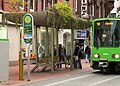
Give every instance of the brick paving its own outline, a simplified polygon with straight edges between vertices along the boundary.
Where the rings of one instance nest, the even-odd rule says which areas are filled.
[[[85,63],[85,62],[84,58],[82,61],[83,69],[73,69],[72,71],[68,68],[60,68],[55,70],[54,73],[51,73],[51,71],[49,67],[44,71],[45,72],[39,71],[43,68],[39,67],[37,71],[36,69],[34,73],[30,73],[30,81],[27,81],[28,77],[27,72],[27,65],[24,65],[24,80],[19,80],[18,77],[18,66],[10,66],[9,69],[9,80],[5,82],[1,82],[0,85],[1,86],[17,86],[28,83],[32,83],[35,82],[49,79],[54,78],[65,76],[70,74],[74,74],[80,72],[84,72],[88,70],[91,70],[90,65],[89,63]],[[31,69],[36,65],[31,65],[30,67]]]

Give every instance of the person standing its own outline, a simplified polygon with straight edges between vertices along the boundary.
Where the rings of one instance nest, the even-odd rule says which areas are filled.
[[[62,54],[61,56],[62,45],[60,43],[58,47],[58,53],[60,62],[61,63],[57,65],[57,68],[62,68],[62,63],[61,65],[62,58],[61,60]]]
[[[39,58],[44,56],[44,51],[43,47],[39,42],[38,45],[39,43],[38,50],[38,56]]]
[[[58,55],[57,54],[57,51],[55,47],[55,44],[54,47],[54,56]]]
[[[85,50],[86,58],[86,63],[90,62],[90,58],[91,50],[88,44]]]
[[[82,55],[82,48],[79,44],[78,56],[78,68],[81,69],[82,69],[82,65],[81,61]]]
[[[78,55],[79,47],[77,43],[73,54],[74,59],[73,57],[74,68],[77,69],[78,68],[77,64],[78,66]]]
[[[65,62],[66,52],[66,50],[64,46],[62,46],[61,51],[61,61],[64,62]]]

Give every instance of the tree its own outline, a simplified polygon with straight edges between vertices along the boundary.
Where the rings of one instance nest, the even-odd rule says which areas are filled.
[[[58,3],[53,5],[53,7],[48,9],[47,12],[47,19],[48,23],[50,23],[52,19],[52,25],[53,25],[57,28],[63,28],[63,24],[64,26],[68,21],[69,23],[70,18],[73,17],[73,11],[69,4],[66,2],[62,2],[64,3]]]
[[[4,25],[5,24],[5,20],[8,20],[10,16],[11,20],[15,20],[13,21],[10,22],[14,22],[16,25],[16,29],[18,26],[18,24],[21,24],[23,20],[23,15],[24,17],[25,12],[21,12],[21,8],[22,8],[24,4],[28,4],[25,2],[22,1],[24,0],[8,0],[8,2],[6,2],[8,5],[10,9],[10,13],[3,13],[2,18],[2,24]]]
[[[91,22],[89,20],[80,18],[75,15],[72,8],[70,7],[69,2],[62,2],[64,3],[60,3],[54,4],[54,6],[52,8],[48,9],[47,14],[47,22],[50,23],[51,23],[52,20],[52,25],[54,25],[54,27],[59,28],[63,28],[68,27],[66,28],[71,28],[71,24],[73,28],[80,29],[82,28],[83,29],[87,28],[91,26]]]

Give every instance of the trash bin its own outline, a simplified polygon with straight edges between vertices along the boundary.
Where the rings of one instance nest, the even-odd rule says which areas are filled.
[[[9,77],[9,44],[8,40],[1,40],[0,38],[0,81],[7,81]]]

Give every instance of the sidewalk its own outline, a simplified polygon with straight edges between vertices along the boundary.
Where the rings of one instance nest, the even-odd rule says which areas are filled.
[[[31,83],[43,80],[47,80],[48,79],[60,77],[68,75],[73,74],[80,72],[84,72],[88,70],[91,70],[90,65],[90,64],[85,62],[85,59],[82,60],[83,69],[73,69],[73,71],[69,70],[71,69],[65,68],[67,69],[64,68],[56,69],[52,75],[50,68],[47,68],[44,72],[38,71],[33,72],[35,73],[31,73],[30,77],[30,81],[27,81],[28,77],[27,72],[27,65],[24,65],[24,80],[19,80],[18,77],[18,66],[13,66],[9,67],[9,80],[5,82],[1,82],[0,85],[1,86],[16,86],[28,83]],[[30,67],[31,69],[36,65],[31,65]],[[40,70],[43,68],[39,67],[39,71]]]

